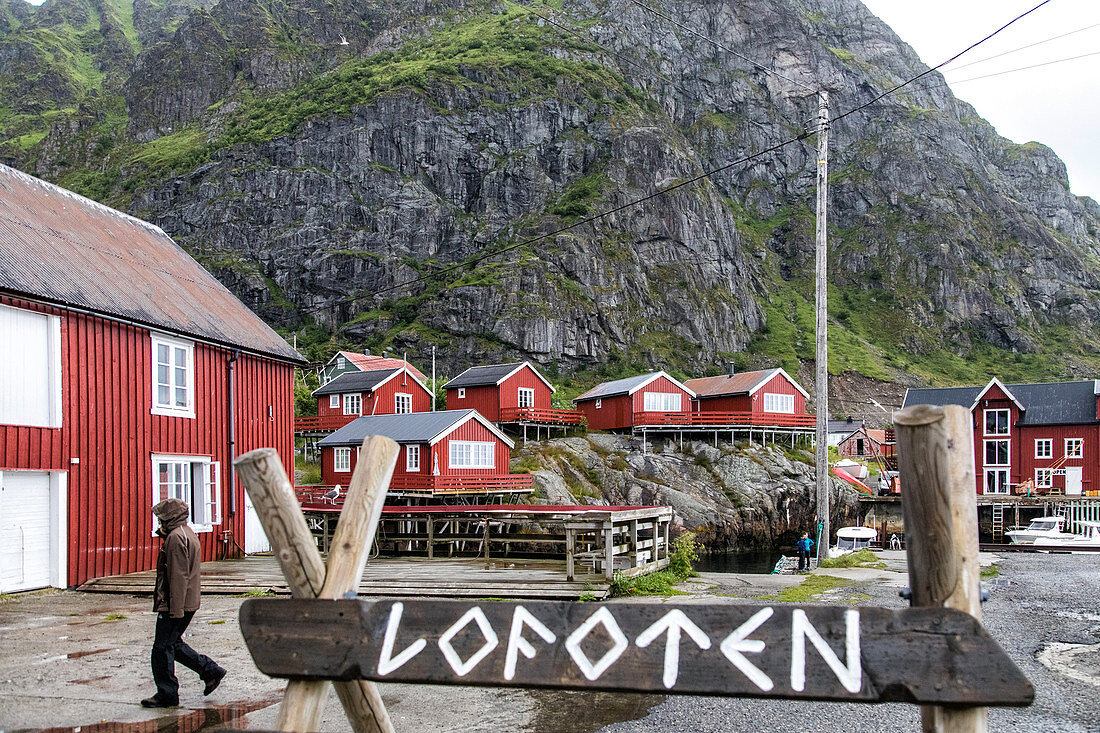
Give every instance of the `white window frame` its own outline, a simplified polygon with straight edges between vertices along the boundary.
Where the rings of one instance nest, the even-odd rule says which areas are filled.
[[[683,395],[679,393],[657,392],[645,392],[643,395],[643,411],[648,412],[682,412],[682,399]],[[675,401],[675,408],[671,405]]]
[[[406,472],[420,472],[420,445],[417,444],[405,445],[406,453]]]
[[[794,403],[794,395],[777,393],[764,393],[764,412],[772,413],[793,414],[795,410]]]
[[[495,461],[496,444],[492,442],[451,440],[448,446],[448,463],[450,469],[495,469]]]
[[[361,393],[347,393],[343,395],[343,415],[362,415],[362,402]],[[354,410],[352,407],[354,402]]]
[[[331,394],[329,397],[329,409],[340,409],[341,405],[341,394]]]
[[[61,356],[60,317],[26,309],[0,305],[0,311],[5,309],[17,312],[17,318],[29,315],[45,319],[47,324],[47,350],[45,355],[48,371],[46,390],[49,404],[45,421],[41,422],[6,416],[16,409],[10,405],[4,408],[3,402],[5,395],[0,392],[0,424],[35,427],[58,428],[62,427],[62,377]]]
[[[221,463],[208,456],[161,454],[151,454],[152,476],[152,506],[167,498],[177,498],[186,502],[190,508],[189,525],[195,532],[211,532],[214,526],[222,524],[221,501]],[[162,492],[161,475],[161,466],[174,466],[178,473],[170,478],[167,492]],[[196,491],[200,492],[198,502],[194,501]],[[196,486],[196,480],[201,481],[200,485]]]
[[[1084,438],[1078,438],[1064,438],[1064,456],[1068,459],[1082,459],[1083,457]],[[1075,446],[1075,450],[1071,451],[1071,445]]]
[[[151,380],[152,388],[150,414],[195,419],[195,405],[194,342],[175,338],[157,333],[151,333]],[[161,364],[158,353],[161,346],[167,347],[169,351],[169,380],[166,385],[169,390],[169,399],[167,404],[159,402],[160,391],[159,368]],[[184,350],[184,377],[182,386],[176,381],[174,372],[180,368],[176,361],[177,349]],[[180,388],[185,390],[186,404],[182,406],[176,405],[173,396]]]
[[[343,371],[346,367],[346,362],[344,356],[339,356],[337,360],[337,370]]]
[[[986,436],[1009,436],[1011,432],[1011,411],[1007,408],[997,408],[993,409],[988,409],[984,410],[983,419],[983,434]],[[1004,413],[1005,419],[1005,425],[1004,432],[989,432],[989,417],[991,414],[996,415],[1000,413]]]
[[[517,406],[520,408],[534,408],[534,403],[535,391],[533,388],[519,387],[517,393]]]
[[[411,414],[413,411],[413,404],[412,395],[408,393],[395,393],[395,414]],[[402,409],[402,402],[404,405],[405,409]]]
[[[333,471],[340,473],[349,473],[351,470],[350,462],[351,452],[351,447],[335,447],[333,450]]]
[[[1011,465],[1011,443],[1010,439],[1003,438],[999,439],[990,439],[984,441],[983,450],[983,465],[993,467],[1005,467]],[[988,461],[990,444],[1005,443],[1005,460],[1003,463],[997,462],[992,463]]]
[[[983,494],[1005,494],[1009,493],[1009,468],[988,468],[984,471]],[[990,480],[991,476],[998,477],[994,479],[995,484],[1000,484],[1000,490],[990,490]]]
[[[1053,438],[1041,438],[1039,439],[1035,439],[1035,459],[1049,459],[1053,458]]]
[[[1035,484],[1037,488],[1049,488],[1053,487],[1053,480],[1054,468],[1037,468],[1035,471]]]
[[[458,391],[457,398],[460,399],[464,399],[466,395],[466,391],[465,388],[458,388],[457,393]]]
[[[596,399],[595,402],[595,409],[601,409],[602,407],[602,399]]]

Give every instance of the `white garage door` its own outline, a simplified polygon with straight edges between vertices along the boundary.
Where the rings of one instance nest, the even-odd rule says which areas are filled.
[[[45,472],[17,471],[3,471],[0,475],[0,593],[47,587],[51,584],[51,546],[50,475]]]

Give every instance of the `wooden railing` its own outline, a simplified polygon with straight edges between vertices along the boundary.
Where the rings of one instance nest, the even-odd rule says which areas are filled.
[[[559,425],[580,425],[585,423],[584,413],[574,410],[552,409],[548,408],[521,407],[519,408],[501,408],[500,413],[500,422],[524,422]]]
[[[294,422],[294,426],[295,432],[302,432],[328,430],[336,430],[348,424],[358,418],[358,415],[329,415],[325,416],[315,416],[295,417]]]
[[[389,492],[412,493],[431,495],[485,494],[505,492],[528,491],[532,484],[532,476],[528,474],[505,474],[497,476],[398,476],[392,478],[389,487]],[[342,505],[347,486],[342,486],[338,497],[334,501],[323,498],[333,487],[329,485],[312,485],[310,486],[296,486],[294,490],[301,505]]]
[[[748,412],[691,411],[693,412],[634,412],[634,426],[743,426],[766,427],[813,427],[815,423],[815,415],[799,415],[768,413],[760,414]]]

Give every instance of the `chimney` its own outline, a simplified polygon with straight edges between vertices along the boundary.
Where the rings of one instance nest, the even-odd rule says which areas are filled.
[[[736,370],[734,362],[728,362],[728,376],[732,377],[736,374]]]
[[[369,357],[371,354],[369,349],[364,349],[364,355]]]
[[[386,350],[383,350],[381,353],[381,357],[384,358],[386,358],[386,354],[387,354]]]

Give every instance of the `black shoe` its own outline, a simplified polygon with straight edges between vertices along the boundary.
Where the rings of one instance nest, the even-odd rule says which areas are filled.
[[[219,667],[215,673],[209,677],[204,679],[205,683],[206,683],[203,694],[208,695],[214,692],[228,672],[224,669]]]
[[[141,700],[141,706],[148,708],[161,708],[178,707],[178,700],[174,701],[167,700],[157,695],[152,696],[152,697]]]

